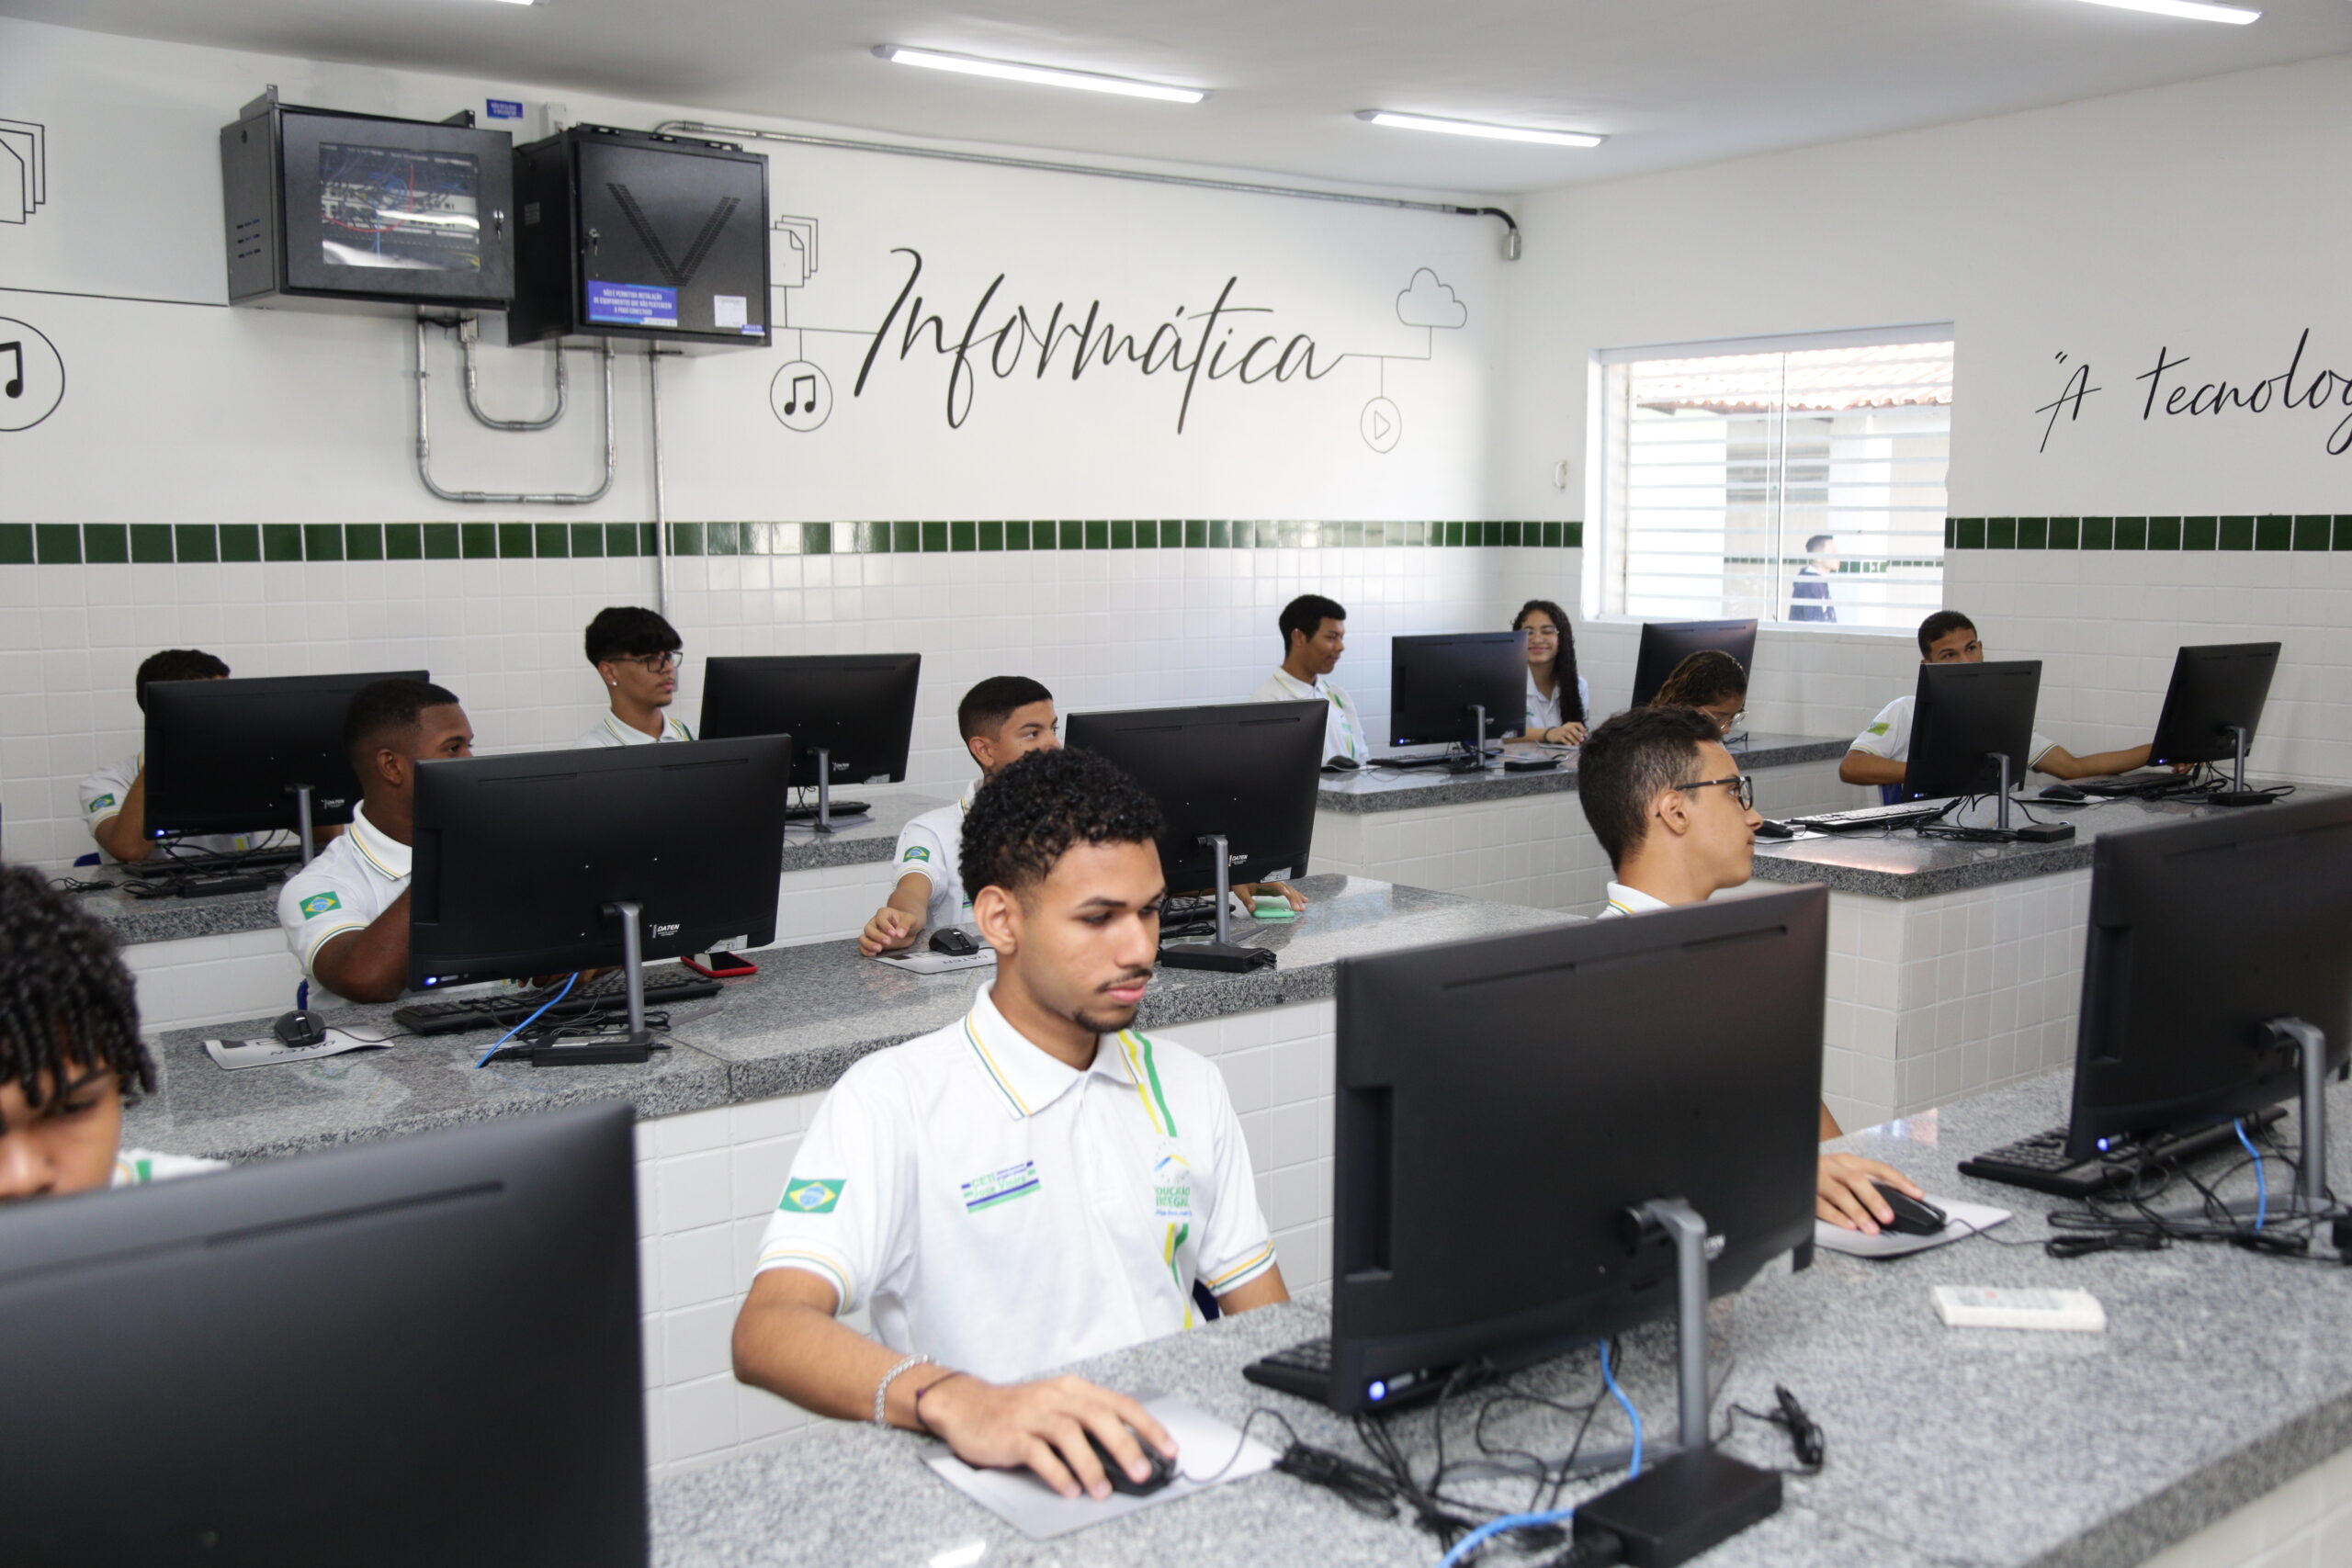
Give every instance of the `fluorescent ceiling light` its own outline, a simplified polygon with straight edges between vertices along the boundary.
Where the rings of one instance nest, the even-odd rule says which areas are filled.
[[[1374,109],[1357,110],[1357,118],[1377,125],[1463,136],[1574,148],[1589,148],[1600,146],[1608,138],[1598,134],[1494,125]]]
[[[2236,25],[2245,25],[2257,20],[2263,13],[2259,10],[2235,6],[2211,3],[2207,0],[2085,0],[2088,3],[2180,18],[2204,20]]]
[[[1102,74],[1043,67],[891,45],[880,45],[873,52],[885,61],[938,70],[1041,85],[1189,104],[1199,103],[1208,96],[1205,91],[1161,85]]]

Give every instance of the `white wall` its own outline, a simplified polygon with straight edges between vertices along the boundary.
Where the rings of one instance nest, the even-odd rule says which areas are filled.
[[[2221,378],[2246,385],[2285,372],[2302,330],[2312,329],[2297,387],[2330,365],[2352,378],[2352,300],[2343,283],[2352,212],[2335,194],[2352,116],[2352,58],[2338,57],[1989,119],[1545,195],[1525,203],[1526,257],[1507,278],[1510,321],[1495,497],[1515,517],[1583,516],[1588,365],[1595,348],[1948,320],[1957,324],[1951,503],[1955,517],[2314,514],[2352,510],[2352,456],[2325,450],[2347,407],[2341,380],[2327,409],[2261,412],[2140,417],[2159,348],[2190,358],[2164,385]],[[2256,760],[2281,776],[2352,780],[2352,552],[2171,554],[1957,550],[1947,558],[1946,601],[1976,617],[1996,654],[2045,659],[2042,727],[2078,752],[2147,739],[2177,643],[2277,637],[2288,645]],[[1796,628],[1764,635],[1753,705],[1776,728],[1857,730],[1883,698],[1909,686],[1916,654],[1908,641]],[[2043,440],[2050,404],[2086,362],[2097,391]],[[1586,635],[1597,664],[1631,631],[1599,626]],[[1549,483],[1552,463],[1576,457],[1580,482],[1564,494]]]
[[[783,319],[842,331],[788,333],[773,349],[701,355],[663,363],[668,514],[674,522],[1129,518],[1412,520],[1486,518],[1501,263],[1493,221],[789,147],[771,151],[773,210],[819,220],[819,272],[802,287],[771,291]],[[649,128],[681,110],[575,93],[240,54],[0,21],[0,115],[47,126],[51,200],[25,224],[0,225],[0,342],[21,321],[57,345],[66,378],[56,412],[29,430],[0,429],[0,524],[647,520],[652,513],[646,361],[633,344],[618,372],[619,481],[591,508],[456,506],[428,497],[413,470],[412,329],[393,316],[225,309],[216,130],[268,82],[289,102],[437,118],[492,96],[566,102],[571,120]],[[1278,658],[1274,609],[1309,589],[1349,604],[1360,654],[1341,673],[1372,719],[1385,716],[1385,635],[1498,624],[1500,550],[1324,548],[1026,554],[773,556],[678,560],[670,611],[696,654],[918,649],[928,656],[911,783],[960,785],[969,768],[949,730],[955,697],[983,674],[1028,672],[1078,707],[1242,697]],[[0,783],[9,856],[56,863],[86,850],[73,787],[93,766],[137,749],[130,671],[154,647],[201,645],[248,675],[424,665],[463,696],[487,750],[561,743],[602,710],[577,635],[598,606],[653,601],[646,560],[499,560],[0,566]],[[1315,338],[1320,380],[1198,383],[1181,434],[1182,378],[1096,367],[1083,378],[981,375],[960,429],[945,419],[949,364],[925,346],[901,364],[897,326],[864,398],[849,396],[862,356],[906,277],[897,246],[923,254],[922,293],[956,339],[993,277],[1005,274],[982,332],[1024,303],[1041,323],[1057,301],[1137,332],[1208,309],[1229,276],[1239,316],[1228,365],[1259,332]],[[435,470],[444,485],[487,490],[575,489],[594,469],[592,359],[575,355],[575,414],[543,435],[492,434],[466,419],[447,342],[435,344]],[[487,325],[484,401],[507,416],[544,406],[547,354],[505,348],[495,317]],[[818,432],[788,430],[770,406],[771,379],[801,353],[828,374],[842,402]],[[1466,312],[1461,327],[1408,326],[1397,300],[1424,267]],[[1359,415],[1376,394],[1393,402],[1405,435],[1384,455],[1361,437]]]

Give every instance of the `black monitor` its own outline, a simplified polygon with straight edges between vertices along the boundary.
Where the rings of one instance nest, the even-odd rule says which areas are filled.
[[[2352,795],[2288,800],[2267,813],[2219,815],[2100,835],[2095,846],[2068,1155],[2092,1158],[2104,1138],[2214,1124],[2292,1099],[2305,1089],[2300,1034],[2273,1025],[2291,1019],[2318,1032],[2312,1071],[2339,1070],[2352,1053]],[[2306,1141],[2324,1132],[2317,1103],[2306,1102],[2303,1118]],[[2301,1165],[2306,1178],[2324,1172],[2324,1144]]]
[[[416,771],[408,986],[419,989],[623,964],[630,991],[628,1040],[538,1046],[537,1064],[645,1061],[649,1050],[639,986],[641,962],[699,952],[740,939],[755,948],[774,942],[780,876],[788,736],[425,761]]]
[[[2150,752],[2152,764],[2234,762],[2233,784],[2211,796],[2219,805],[2267,804],[2278,797],[2245,787],[2245,762],[2272,682],[2282,644],[2267,642],[2228,645],[2183,646],[2179,649]]]
[[[1635,709],[1648,705],[1671,672],[1694,652],[1713,649],[1730,654],[1745,671],[1752,672],[1758,620],[1753,619],[1645,624],[1641,631],[1631,704]]]
[[[1337,981],[1336,1147],[1330,1404],[1344,1414],[1377,1407],[1469,1362],[1516,1367],[1677,1311],[1677,1250],[1632,1217],[1650,1200],[1680,1197],[1704,1223],[1707,1294],[1737,1289],[1773,1257],[1809,1246],[1813,1234],[1823,1041],[1827,890],[1812,886],[1757,897],[1340,961]]]
[[[2007,789],[2022,782],[2029,767],[2041,665],[2038,660],[1920,665],[1905,777],[1897,796],[1904,801],[1998,795],[2006,829]]]
[[[1474,760],[1483,755],[1485,739],[1521,730],[1524,722],[1528,677],[1523,631],[1396,637],[1391,645],[1390,745],[1460,744]],[[1484,724],[1474,736],[1474,708],[1484,708]]]
[[[154,840],[182,834],[246,833],[284,829],[302,833],[307,854],[306,809],[310,825],[348,823],[361,797],[359,784],[343,743],[345,716],[353,694],[385,679],[428,680],[424,670],[287,677],[160,682],[149,684],[145,695],[146,832]]]
[[[1272,965],[1272,951],[1231,943],[1225,897],[1231,882],[1296,878],[1306,874],[1328,712],[1322,700],[1196,706],[1074,715],[1067,721],[1066,744],[1105,757],[1132,775],[1159,804],[1167,822],[1159,849],[1170,889],[1185,892],[1215,887],[1218,927],[1214,943],[1163,947],[1160,961],[1171,966],[1235,970]],[[1220,858],[1207,840],[1221,837],[1226,853]]]
[[[789,784],[797,788],[817,787],[826,795],[834,785],[905,780],[922,660],[920,653],[894,654],[714,657],[707,660],[700,732],[707,740],[786,733],[795,739]],[[830,801],[820,801],[820,826],[829,826]]]
[[[9,1205],[0,1219],[0,1396],[10,1435],[0,1480],[9,1562],[17,1568],[232,1562],[254,1568],[502,1567],[526,1562],[642,1567],[648,1544],[631,1111],[609,1105],[503,1118],[486,1125],[373,1143],[128,1190]]]

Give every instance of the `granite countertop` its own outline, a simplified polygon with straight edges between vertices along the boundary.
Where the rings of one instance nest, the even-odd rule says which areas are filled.
[[[2063,1070],[1853,1137],[1845,1145],[1904,1167],[1930,1191],[2018,1208],[1995,1235],[1885,1263],[1818,1253],[1810,1270],[1772,1269],[1711,1312],[1717,1434],[1731,1404],[1770,1409],[1774,1383],[1789,1385],[1825,1431],[1828,1463],[1816,1477],[1787,1477],[1782,1511],[1698,1560],[1723,1568],[2115,1568],[2143,1561],[2352,1444],[2352,1273],[2210,1246],[2056,1260],[2041,1251],[2051,1199],[1958,1178],[1957,1159],[2064,1119],[2069,1078]],[[761,1452],[661,1480],[652,1488],[654,1561],[661,1568],[929,1562],[958,1549],[980,1565],[1259,1567],[1272,1562],[1426,1565],[1441,1554],[1432,1538],[1273,1472],[1044,1543],[1032,1543],[921,1468],[922,1441],[862,1425],[826,1424]],[[1240,1366],[1266,1351],[1328,1331],[1328,1292],[1317,1289],[1300,1300],[1089,1361],[1077,1371],[1126,1392],[1170,1391],[1238,1427],[1257,1408],[1278,1410],[1304,1439],[1363,1460],[1353,1431],[1318,1406],[1245,1383]],[[2087,1288],[2109,1314],[2102,1335],[1943,1328],[1929,1302],[1932,1285]],[[1659,1438],[1673,1431],[1672,1331],[1657,1323],[1627,1336],[1620,1382]],[[1487,1423],[1488,1444],[1556,1457],[1568,1448],[1575,1420],[1532,1405],[1502,1406]],[[1522,1386],[1581,1402],[1598,1392],[1592,1356],[1581,1351],[1519,1375]],[[1724,1443],[1737,1457],[1776,1468],[1793,1462],[1779,1430],[1739,1419]],[[1434,1458],[1430,1411],[1386,1421],[1425,1478]],[[1499,1507],[1525,1507],[1530,1484],[1464,1478],[1448,1489]],[[1448,1458],[1471,1452],[1476,1394],[1447,1416]],[[2352,1089],[2332,1097],[2335,1160],[2352,1155]],[[1589,1444],[1622,1446],[1623,1419],[1604,1404]],[[1613,1476],[1568,1487],[1570,1505],[1611,1484]],[[1281,1446],[1280,1427],[1261,1417],[1253,1433]],[[1203,1472],[1223,1461],[1204,1454],[1184,1461]]]
[[[121,945],[233,934],[275,929],[277,884],[266,890],[211,897],[141,899],[119,890],[78,895],[79,907],[97,919]],[[953,798],[917,794],[895,794],[862,788],[844,792],[844,797],[867,799],[873,813],[824,836],[804,822],[787,824],[781,870],[786,874],[828,867],[887,863],[900,829],[910,818],[953,802]],[[110,865],[89,878],[121,885],[130,879],[119,867]]]
[[[1835,891],[1899,900],[1923,898],[2089,867],[2093,841],[2102,834],[2190,819],[2230,809],[2177,801],[2109,800],[2065,806],[2028,795],[2023,811],[2012,804],[2012,825],[2033,819],[2074,824],[2075,838],[2057,843],[1977,843],[1924,837],[1908,829],[1841,835],[1804,832],[1794,840],[1757,841],[1754,874],[1758,880],[1781,884],[1823,883]],[[1984,801],[1971,808],[1962,820],[1972,826],[1992,826],[1996,804]],[[2301,785],[2302,794],[2337,794],[2322,786]]]
[[[1576,758],[1572,751],[1549,771],[1511,773],[1493,765],[1476,774],[1453,774],[1441,769],[1403,769],[1367,767],[1353,773],[1322,776],[1318,788],[1317,809],[1351,814],[1365,814],[1490,801],[1574,791],[1577,786]],[[1849,739],[1828,739],[1757,733],[1731,750],[1745,769],[1753,770],[1827,761],[1841,757],[1850,745]]]
[[[852,939],[762,950],[759,976],[728,983],[721,997],[676,1008],[668,1037],[674,1046],[645,1065],[543,1069],[505,1064],[477,1071],[472,1066],[500,1031],[401,1039],[388,1050],[227,1072],[211,1064],[201,1041],[266,1036],[268,1020],[169,1032],[156,1043],[159,1090],[126,1113],[125,1145],[165,1152],[241,1159],[283,1155],[342,1142],[407,1134],[563,1105],[625,1098],[646,1118],[825,1089],[861,1056],[942,1026],[962,1015],[990,968],[921,976],[859,956]],[[1236,938],[1279,953],[1277,967],[1238,975],[1161,968],[1147,994],[1137,1022],[1148,1031],[1331,995],[1340,956],[1561,924],[1571,917],[1335,874],[1303,879],[1311,907],[1295,922],[1236,922]],[[395,1032],[390,1003],[327,1012],[327,1024],[373,1035]]]

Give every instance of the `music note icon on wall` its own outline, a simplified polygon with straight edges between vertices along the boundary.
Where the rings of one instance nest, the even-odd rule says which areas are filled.
[[[813,432],[827,422],[831,412],[832,389],[825,371],[813,362],[803,359],[790,362],[776,371],[770,383],[770,410],[786,428],[800,433]]]
[[[816,377],[812,374],[801,374],[794,377],[792,383],[792,395],[785,406],[784,412],[787,417],[803,412],[815,413],[817,403]]]
[[[57,409],[64,395],[66,380],[65,366],[53,343],[33,322],[0,315],[0,434],[25,431],[41,423]]]
[[[23,355],[21,341],[0,344],[0,354],[11,356],[11,377],[0,389],[8,399],[20,399],[24,392]]]

